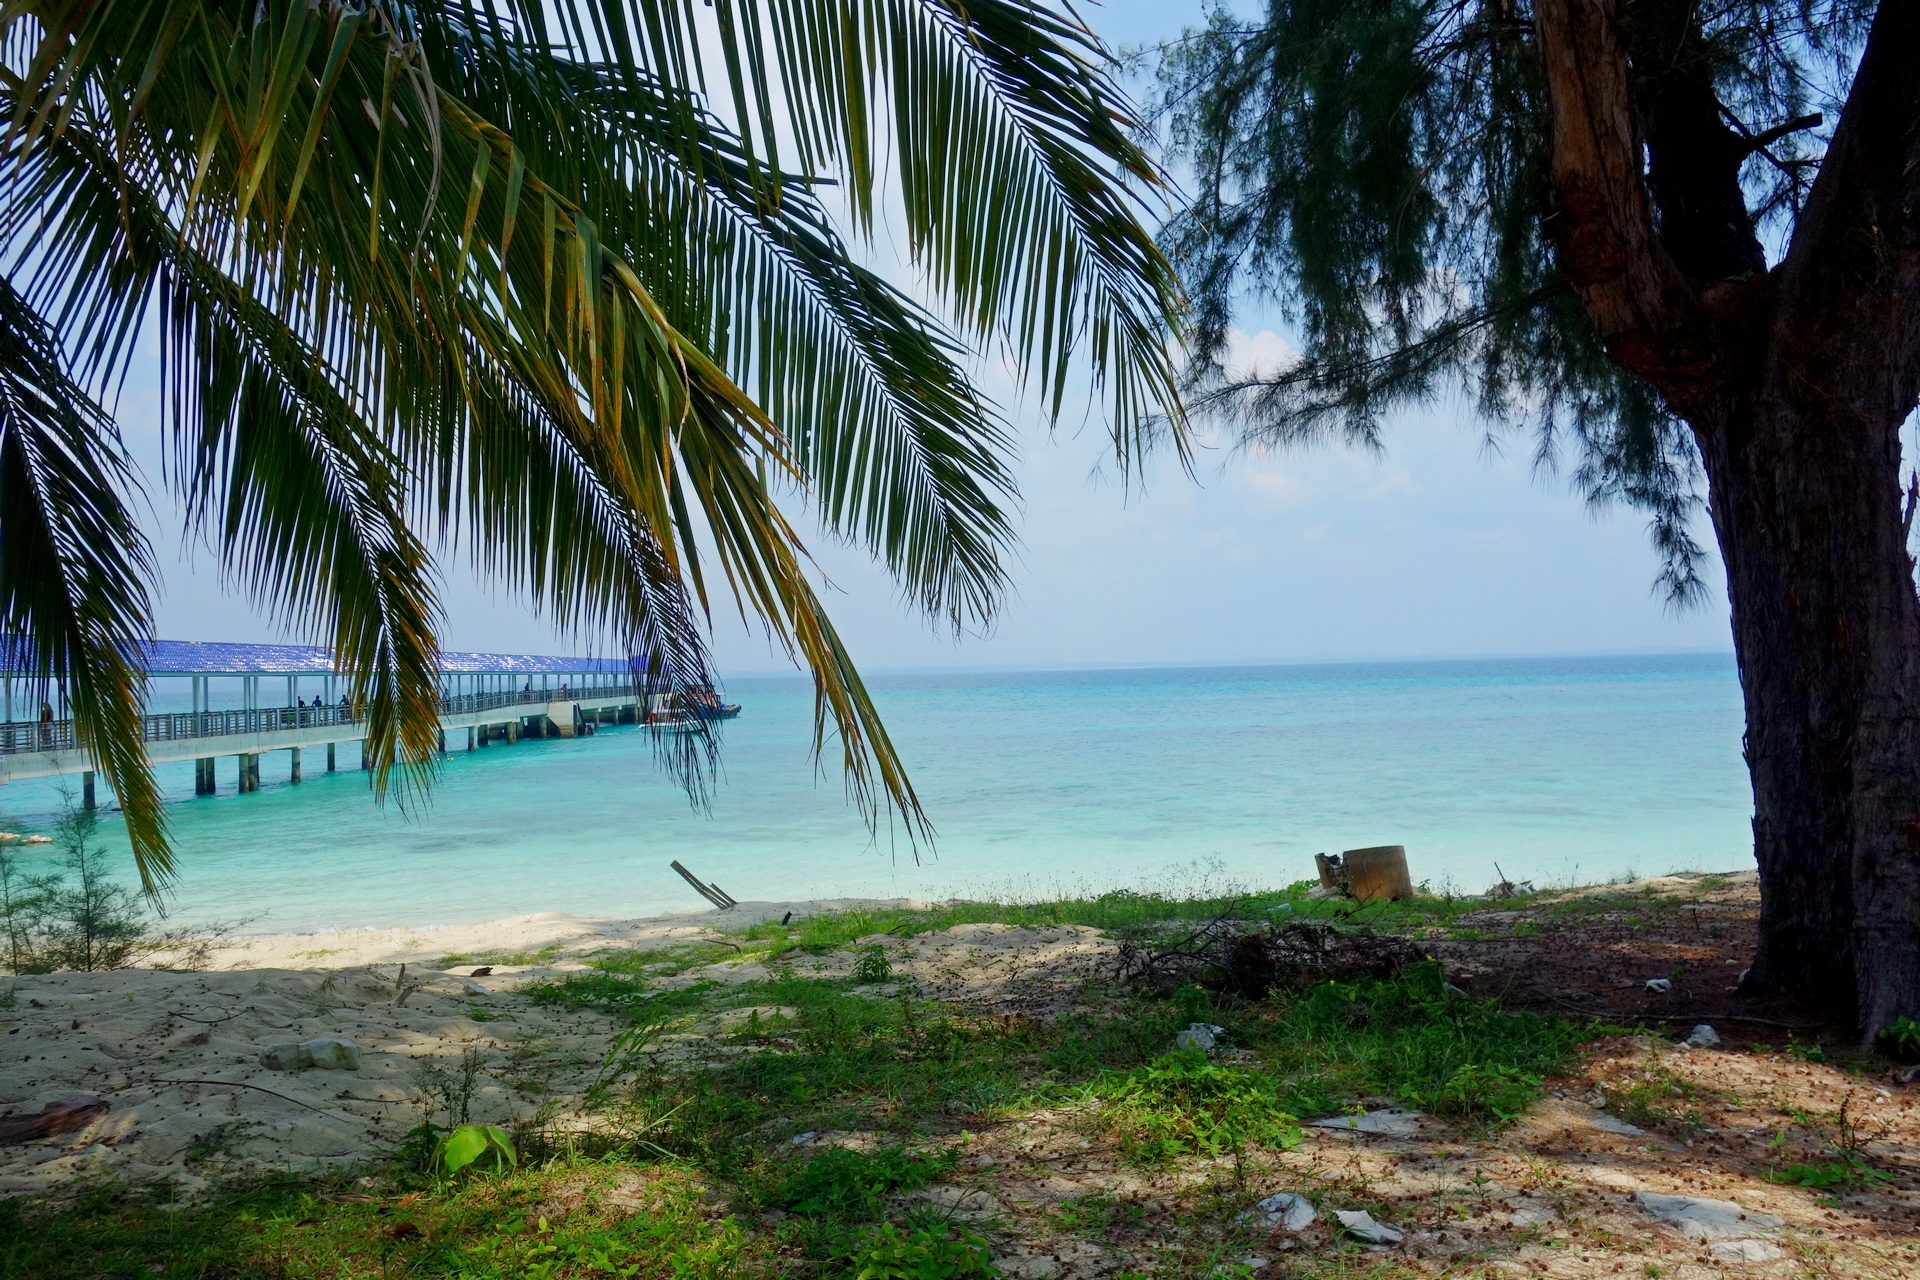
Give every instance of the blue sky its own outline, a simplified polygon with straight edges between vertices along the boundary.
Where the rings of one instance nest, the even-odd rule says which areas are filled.
[[[867,667],[1248,661],[1728,647],[1727,611],[1716,581],[1707,606],[1675,615],[1651,589],[1657,567],[1637,512],[1594,512],[1560,478],[1535,474],[1525,440],[1511,441],[1504,454],[1484,448],[1482,427],[1463,406],[1445,404],[1397,420],[1380,457],[1337,451],[1251,457],[1214,444],[1202,450],[1194,478],[1163,462],[1129,492],[1102,471],[1105,427],[1096,421],[1050,433],[1033,405],[1008,405],[1022,433],[1020,552],[1012,571],[1017,586],[992,633],[958,640],[907,613],[886,577],[860,555],[816,536],[812,544],[829,581],[828,600],[854,655]],[[270,639],[280,634],[244,602],[222,591],[210,557],[181,548],[176,514],[152,470],[155,539],[165,577],[159,634],[179,639]],[[447,647],[540,652],[576,648],[509,597],[449,566]],[[1154,43],[1202,20],[1200,4],[1118,0],[1082,10],[1095,29],[1119,46]],[[723,673],[746,674],[784,666],[762,636],[726,616],[716,620],[715,649]],[[120,416],[138,456],[155,461],[154,369],[137,369]],[[1242,319],[1249,351],[1271,356],[1287,349],[1275,318],[1251,312]]]

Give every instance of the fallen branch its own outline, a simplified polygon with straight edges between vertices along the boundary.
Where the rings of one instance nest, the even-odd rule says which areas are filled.
[[[157,1084],[174,1084],[245,1088],[261,1092],[323,1115],[331,1114],[320,1108],[268,1088],[243,1082],[193,1079],[155,1078],[150,1082]]]
[[[1145,981],[1166,991],[1193,984],[1219,987],[1249,998],[1259,998],[1274,990],[1300,987],[1321,981],[1394,976],[1422,957],[1417,947],[1407,939],[1366,930],[1297,920],[1255,928],[1230,913],[1209,921],[1159,950],[1134,942],[1123,943],[1117,960],[1120,977]]]
[[[73,1129],[83,1128],[108,1110],[109,1104],[95,1093],[73,1092],[61,1095],[46,1103],[39,1112],[29,1116],[0,1119],[0,1145],[10,1145],[43,1139]]]

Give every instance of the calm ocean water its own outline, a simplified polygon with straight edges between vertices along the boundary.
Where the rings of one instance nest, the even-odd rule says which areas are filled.
[[[931,854],[871,838],[831,769],[817,773],[808,755],[810,692],[800,679],[737,679],[727,691],[747,709],[725,728],[722,776],[709,813],[696,813],[654,765],[645,731],[608,728],[590,739],[523,742],[450,757],[426,805],[407,811],[375,805],[359,772],[323,773],[323,753],[307,752],[307,781],[289,786],[284,753],[262,757],[262,791],[235,796],[233,758],[220,760],[220,796],[194,799],[190,763],[163,767],[182,870],[174,910],[184,920],[261,916],[251,930],[454,924],[541,910],[619,916],[703,907],[666,865],[676,857],[741,899],[970,895],[1217,881],[1273,886],[1312,876],[1314,852],[1385,843],[1406,844],[1416,880],[1478,892],[1496,875],[1559,882],[1751,865],[1738,684],[1728,656],[1677,655],[1395,663],[874,676],[872,685],[940,836]],[[57,803],[51,783],[0,788],[0,810],[32,823]]]

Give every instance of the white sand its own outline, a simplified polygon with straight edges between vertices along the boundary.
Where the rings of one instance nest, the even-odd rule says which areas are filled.
[[[0,1115],[28,1116],[57,1094],[81,1089],[101,1096],[109,1109],[85,1127],[38,1141],[0,1147],[0,1194],[49,1193],[107,1177],[136,1182],[165,1177],[189,1194],[223,1172],[278,1168],[301,1173],[358,1163],[390,1151],[432,1106],[421,1072],[455,1071],[470,1052],[480,1064],[468,1119],[484,1123],[538,1122],[558,1130],[592,1125],[579,1109],[581,1095],[600,1069],[616,1024],[602,1015],[538,1005],[518,989],[612,948],[658,949],[720,936],[722,930],[794,913],[927,904],[900,899],[743,904],[728,911],[617,922],[541,913],[471,926],[252,937],[224,949],[207,972],[137,970],[0,979],[13,1004],[0,1010]],[[1082,926],[1016,930],[1000,924],[971,924],[905,940],[876,933],[852,946],[884,945],[898,978],[913,980],[922,992],[979,1009],[1041,1014],[1112,957],[1113,942]],[[318,1037],[345,1037],[364,1048],[359,1070],[277,1071],[259,1064],[263,1047]],[[751,1049],[714,1041],[745,1015],[737,1010],[673,1032],[662,1047],[677,1062],[716,1062]],[[749,982],[770,977],[766,964],[745,957],[658,978],[660,986]],[[498,964],[490,975],[469,977],[473,962],[438,968],[445,956],[540,952],[560,948],[534,965]],[[805,975],[846,976],[856,961],[853,949],[818,956],[791,953],[783,963]]]
[[[335,930],[307,933],[243,935],[222,944],[214,962],[221,968],[349,968],[362,966],[429,963],[450,955],[473,956],[538,953],[551,946],[560,949],[551,963],[564,968],[567,960],[614,947],[656,948],[701,940],[791,914],[797,919],[816,913],[888,908],[923,909],[937,904],[911,899],[848,899],[742,903],[731,909],[625,919],[595,918],[556,913],[534,913],[475,924],[416,928]]]

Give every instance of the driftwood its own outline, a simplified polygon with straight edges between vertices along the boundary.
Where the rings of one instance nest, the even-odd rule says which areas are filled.
[[[1131,941],[1122,944],[1118,957],[1119,975],[1167,992],[1188,985],[1200,985],[1255,999],[1275,990],[1294,988],[1330,980],[1393,976],[1421,958],[1419,950],[1406,939],[1378,934],[1362,927],[1346,927],[1301,920],[1254,925],[1231,914],[1212,919],[1179,940],[1158,948]]]
[[[702,882],[676,859],[670,863],[671,868],[717,909],[724,910],[737,906],[737,902],[715,884]]]
[[[75,1091],[61,1094],[45,1104],[39,1112],[31,1115],[0,1117],[0,1145],[18,1144],[42,1139],[72,1130],[83,1128],[108,1110],[108,1103],[96,1093]]]

